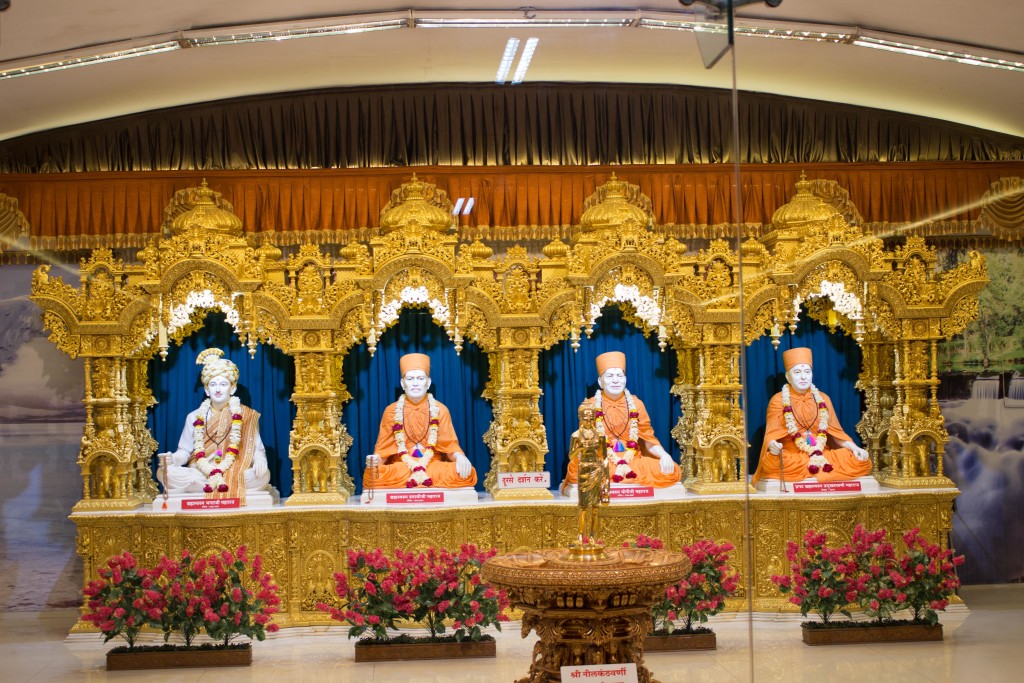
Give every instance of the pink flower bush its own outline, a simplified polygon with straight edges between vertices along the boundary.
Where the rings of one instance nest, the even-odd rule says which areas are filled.
[[[787,556],[790,562],[790,574],[771,578],[783,594],[792,593],[790,601],[799,606],[804,616],[814,610],[826,624],[837,610],[849,616],[848,606],[859,605],[867,615],[881,622],[891,621],[899,611],[911,610],[913,620],[935,624],[938,620],[937,611],[944,609],[960,584],[954,568],[963,563],[964,558],[927,541],[916,528],[902,536],[908,552],[897,558],[893,545],[886,540],[886,530],[867,531],[860,524],[855,528],[850,544],[837,548],[828,548],[825,534],[811,530],[805,535],[803,547],[791,541],[787,543]]]
[[[368,632],[378,641],[390,639],[389,630],[398,630],[397,620],[410,620],[424,623],[433,639],[446,632],[446,622],[451,621],[455,640],[478,640],[483,636],[482,629],[492,625],[499,631],[501,622],[508,621],[509,600],[505,592],[496,590],[480,580],[479,571],[484,561],[495,554],[497,550],[479,551],[475,545],[465,543],[457,553],[444,549],[430,548],[424,553],[405,552],[397,548],[390,558],[379,548],[371,551],[350,550],[348,557],[349,576],[344,573],[335,573],[337,604],[319,603],[318,609],[328,612],[334,620],[350,624],[349,637],[358,637]]]
[[[719,613],[724,609],[726,598],[735,595],[738,587],[739,575],[729,569],[729,553],[735,548],[729,542],[718,544],[705,538],[682,548],[682,552],[688,557],[691,563],[691,573],[679,583],[666,588],[665,597],[654,604],[652,610],[653,628],[655,632],[671,633],[675,631],[677,621],[684,620],[683,632],[693,632],[696,625],[706,623],[709,617]],[[639,535],[634,543],[624,545],[660,549],[665,546],[660,539]]]
[[[124,638],[129,648],[133,647],[143,626],[159,626],[165,605],[165,595],[154,580],[155,572],[138,566],[136,560],[128,551],[120,555],[109,558],[105,566],[97,570],[100,578],[89,582],[83,591],[86,602],[86,612],[82,617],[83,621],[93,624],[103,633],[105,643],[116,637]]]
[[[107,567],[99,571],[100,579],[89,583],[84,591],[88,610],[82,620],[97,624],[107,641],[116,636],[123,636],[132,648],[142,626],[163,629],[165,642],[175,633],[180,634],[188,648],[202,631],[227,645],[235,636],[247,636],[256,640],[265,640],[265,632],[275,632],[278,628],[270,618],[279,608],[278,588],[270,574],[263,572],[261,558],[255,555],[250,572],[246,549],[244,545],[234,552],[228,551],[195,560],[187,550],[177,562],[163,556],[154,568],[138,568],[135,558],[129,553],[108,559]]]

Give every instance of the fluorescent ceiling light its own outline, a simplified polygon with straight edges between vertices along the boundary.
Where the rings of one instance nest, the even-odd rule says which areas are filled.
[[[495,76],[495,83],[502,84],[506,81],[520,43],[519,39],[513,37],[508,39]]]
[[[524,79],[526,73],[536,49],[539,39],[535,37],[532,37],[527,40],[512,80],[513,85],[521,83]]]

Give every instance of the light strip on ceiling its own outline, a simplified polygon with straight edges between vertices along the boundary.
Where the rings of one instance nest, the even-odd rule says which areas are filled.
[[[524,79],[539,41],[537,37],[530,37],[526,42],[521,56],[515,72],[512,79],[512,85],[520,84]]]
[[[511,69],[519,44],[519,39],[513,37],[508,39],[497,70],[495,78],[495,83],[500,84],[504,84]]]
[[[150,44],[79,56],[70,56],[49,61],[29,64],[0,71],[0,80],[51,72],[150,55],[182,49],[182,44],[177,40],[170,40]]]
[[[856,46],[934,59],[944,61],[951,61],[970,66],[979,66],[1014,71],[1024,71],[1024,62],[1000,59],[958,51],[947,50],[926,46],[909,44],[899,41],[894,41],[868,36],[859,36],[850,43]]]
[[[221,35],[201,35],[193,37],[185,33],[186,39],[195,47],[265,42],[275,42],[284,40],[349,35],[371,32],[409,28],[409,22],[403,18],[322,26],[302,27],[235,32]]]
[[[288,22],[187,31],[180,34],[162,34],[127,43],[115,43],[74,52],[53,53],[0,63],[0,80],[104,63],[181,49],[347,35],[395,29],[510,29],[577,28],[592,29],[637,28],[691,32],[720,32],[726,30],[721,22],[708,21],[701,10],[673,12],[580,10],[570,13],[532,10],[527,14],[500,11],[474,10],[472,15],[460,16],[451,12],[405,10]],[[968,46],[921,37],[899,36],[847,26],[744,19],[740,17],[733,23],[736,36],[840,44],[956,63],[972,67],[992,68],[1024,73],[1024,56],[1017,52],[974,49]]]

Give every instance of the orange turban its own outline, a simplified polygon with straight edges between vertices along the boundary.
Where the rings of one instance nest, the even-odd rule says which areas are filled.
[[[596,364],[598,376],[603,375],[609,368],[620,368],[624,373],[626,369],[626,358],[624,353],[616,351],[599,354],[596,359]]]
[[[430,359],[427,355],[419,353],[412,353],[404,355],[400,359],[400,372],[403,378],[409,371],[416,370],[423,370],[429,377],[430,371]]]
[[[799,347],[784,351],[782,357],[785,370],[787,373],[794,365],[803,364],[813,367],[812,357],[812,353],[810,349],[805,347]]]

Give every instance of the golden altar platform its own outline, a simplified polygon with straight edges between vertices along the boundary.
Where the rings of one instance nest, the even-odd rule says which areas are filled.
[[[110,556],[129,550],[144,563],[156,563],[161,555],[178,556],[185,547],[197,555],[247,544],[250,554],[260,554],[282,589],[282,612],[275,618],[282,628],[331,624],[328,614],[316,610],[316,604],[335,600],[333,573],[345,569],[348,549],[369,548],[421,550],[434,545],[455,548],[465,542],[498,549],[500,554],[566,547],[576,538],[578,507],[568,499],[534,502],[481,502],[460,507],[374,508],[359,505],[327,506],[280,505],[254,510],[195,512],[108,511],[76,512],[70,516],[77,528],[77,550],[84,564],[84,582],[97,578],[97,570]],[[733,543],[733,566],[741,575],[739,595],[727,603],[730,611],[793,612],[797,611],[770,581],[771,575],[786,572],[785,541],[800,539],[809,528],[825,532],[838,541],[847,540],[858,523],[870,528],[887,527],[897,539],[896,532],[916,527],[945,548],[952,523],[952,505],[957,489],[882,489],[877,493],[790,495],[757,494],[703,495],[659,502],[615,503],[602,510],[602,541],[611,549],[641,534],[661,538],[670,551],[704,538]],[[80,621],[73,630],[91,630]]]

